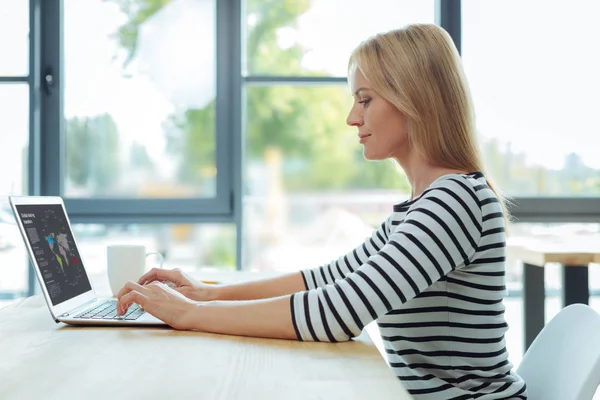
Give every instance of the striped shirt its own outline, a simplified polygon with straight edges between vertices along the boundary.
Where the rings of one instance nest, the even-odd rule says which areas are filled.
[[[504,335],[508,328],[504,315],[506,241],[503,212],[499,201],[481,173],[445,175],[437,179],[418,198],[395,205],[391,216],[359,247],[327,265],[301,272],[307,289],[291,296],[292,320],[299,340],[316,341],[344,341],[359,335],[365,325],[376,319],[380,331],[389,363],[405,388],[417,400],[444,399],[526,399],[525,382],[511,370]]]

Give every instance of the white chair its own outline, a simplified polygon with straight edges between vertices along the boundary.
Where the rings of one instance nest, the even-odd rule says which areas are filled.
[[[579,304],[573,304],[562,309],[543,329],[526,352],[516,372],[526,381],[528,396],[528,400],[591,400],[600,382],[600,314],[587,305]]]

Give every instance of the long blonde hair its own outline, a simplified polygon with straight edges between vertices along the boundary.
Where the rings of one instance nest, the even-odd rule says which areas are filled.
[[[420,153],[429,163],[441,167],[472,172],[479,171],[484,173],[490,187],[500,200],[505,216],[505,223],[510,220],[505,198],[487,176],[478,146],[473,104],[459,54],[449,34],[441,27],[431,24],[413,24],[403,28],[376,35],[363,42],[352,52],[349,63],[349,69],[356,66],[375,91],[399,110],[407,120],[408,140],[413,149]]]

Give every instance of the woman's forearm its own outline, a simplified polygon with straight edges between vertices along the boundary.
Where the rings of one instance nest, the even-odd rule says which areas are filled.
[[[188,316],[190,329],[199,331],[231,335],[286,339],[297,339],[292,320],[290,301],[290,296],[280,296],[282,297],[245,301],[221,301],[199,302]]]
[[[214,287],[214,294],[212,297],[216,300],[253,300],[277,297],[291,294],[306,290],[304,281],[300,272],[287,274],[273,278],[247,282],[241,283],[230,284]]]

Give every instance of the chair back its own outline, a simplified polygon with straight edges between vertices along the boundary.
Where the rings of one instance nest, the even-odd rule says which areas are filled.
[[[587,305],[581,304],[573,304],[562,309],[543,329],[526,352],[517,372],[524,380],[527,386],[528,400],[592,400],[595,392],[600,382],[600,314]]]

